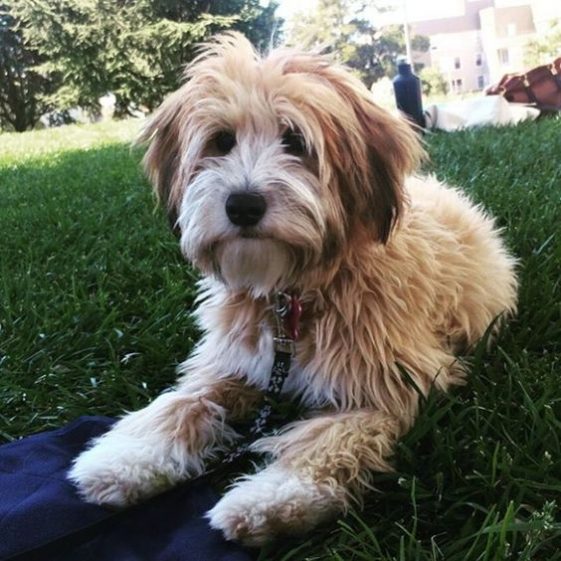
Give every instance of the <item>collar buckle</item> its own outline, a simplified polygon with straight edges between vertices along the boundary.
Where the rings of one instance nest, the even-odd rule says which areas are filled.
[[[274,346],[275,352],[282,352],[294,355],[294,344],[299,336],[299,324],[302,311],[302,305],[297,295],[278,291],[275,295],[274,306],[274,312],[276,323],[276,335],[274,338]]]

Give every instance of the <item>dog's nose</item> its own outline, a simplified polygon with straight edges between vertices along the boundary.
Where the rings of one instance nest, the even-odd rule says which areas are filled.
[[[226,202],[226,213],[229,219],[234,225],[241,226],[253,226],[258,223],[265,213],[266,209],[266,202],[263,196],[258,193],[252,192],[245,192],[241,193],[234,193],[229,196]]]

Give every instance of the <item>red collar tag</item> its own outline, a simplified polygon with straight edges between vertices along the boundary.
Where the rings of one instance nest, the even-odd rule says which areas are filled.
[[[300,333],[299,328],[300,320],[302,312],[302,305],[298,297],[294,293],[290,297],[290,301],[289,305],[288,312],[284,319],[285,321],[285,327],[287,331],[290,335],[291,339],[295,341],[299,338]]]

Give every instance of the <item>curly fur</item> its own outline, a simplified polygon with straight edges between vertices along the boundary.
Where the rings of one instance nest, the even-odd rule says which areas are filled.
[[[433,179],[412,176],[424,154],[410,125],[378,108],[363,85],[344,68],[314,54],[277,50],[262,59],[242,36],[229,33],[208,44],[187,70],[185,84],[161,104],[146,126],[141,139],[148,143],[145,167],[181,236],[181,250],[203,273],[197,316],[204,335],[189,359],[180,366],[181,378],[175,391],[161,396],[145,409],[129,415],[76,460],[70,475],[88,501],[125,505],[139,500],[204,470],[204,462],[237,438],[228,423],[247,414],[255,405],[259,390],[266,387],[273,359],[271,296],[277,289],[299,292],[304,310],[296,354],[286,386],[286,398],[303,400],[312,413],[309,418],[287,426],[281,433],[255,442],[255,448],[271,455],[269,467],[236,483],[209,515],[211,525],[222,530],[227,538],[258,545],[279,534],[304,532],[346,508],[350,500],[359,500],[371,484],[372,472],[390,470],[393,445],[413,424],[419,405],[419,390],[425,395],[433,386],[444,391],[464,381],[465,371],[454,354],[473,345],[497,317],[513,314],[516,306],[515,260],[507,253],[492,219],[465,195]],[[229,221],[224,204],[230,194],[249,190],[261,193],[268,207],[261,221],[249,231]],[[283,139],[288,128],[302,137],[303,153],[291,153]],[[223,130],[235,135],[235,145],[221,153],[215,137]]]

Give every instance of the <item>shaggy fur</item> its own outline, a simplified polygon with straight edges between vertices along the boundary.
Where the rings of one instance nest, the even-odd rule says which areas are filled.
[[[301,335],[285,391],[287,399],[301,399],[313,414],[254,444],[272,459],[267,468],[236,483],[208,514],[212,526],[222,530],[227,538],[258,545],[279,534],[305,532],[339,512],[371,486],[372,472],[389,470],[394,442],[410,428],[418,411],[419,395],[402,374],[405,369],[424,395],[434,386],[442,391],[463,381],[465,373],[453,354],[476,343],[495,318],[515,311],[516,289],[514,262],[503,246],[492,220],[463,194],[432,179],[412,176],[423,153],[409,125],[375,106],[367,89],[346,70],[317,55],[278,50],[261,59],[240,34],[223,35],[207,46],[187,70],[185,84],[164,102],[145,127],[142,139],[149,143],[144,165],[181,235],[181,250],[203,273],[197,316],[204,335],[190,358],[180,366],[181,379],[173,392],[164,394],[144,409],[126,416],[77,459],[69,475],[87,501],[122,506],[141,500],[203,471],[207,461],[238,438],[228,423],[251,410],[268,381],[273,360],[271,295],[279,289],[299,293],[303,304]],[[224,204],[231,193],[258,192],[266,202],[266,212],[256,226],[242,227],[229,220]]]

